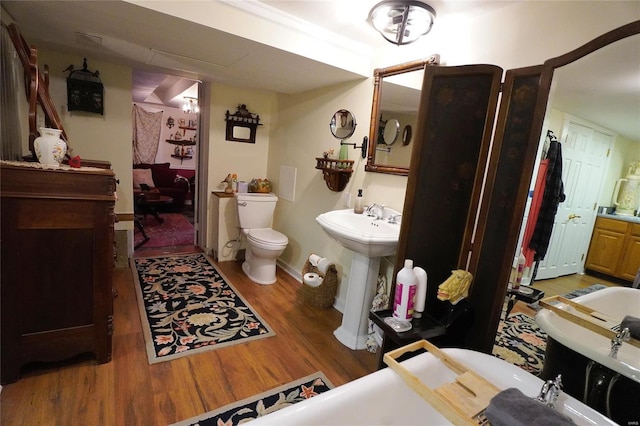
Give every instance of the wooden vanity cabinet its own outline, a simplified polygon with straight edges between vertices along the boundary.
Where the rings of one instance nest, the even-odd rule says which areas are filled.
[[[597,217],[584,268],[629,281],[633,281],[640,265],[640,224],[602,217]]]
[[[0,195],[1,199],[1,334],[1,380],[2,384],[15,382],[19,377],[21,367],[32,362],[49,362],[63,360],[82,353],[93,353],[100,364],[111,360],[113,307],[112,273],[114,258],[113,238],[114,232],[115,177],[112,170],[92,168],[47,170],[39,167],[37,163],[3,163],[1,167]]]

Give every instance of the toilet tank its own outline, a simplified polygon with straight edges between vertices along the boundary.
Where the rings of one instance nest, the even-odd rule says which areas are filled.
[[[242,229],[270,228],[272,224],[273,215],[278,197],[271,193],[236,193],[235,196],[237,205],[239,225]]]

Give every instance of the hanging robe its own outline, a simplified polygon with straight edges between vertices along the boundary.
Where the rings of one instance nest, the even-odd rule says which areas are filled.
[[[529,247],[537,221],[541,207],[544,192],[546,184],[546,178],[549,161],[548,159],[543,159],[540,163],[536,180],[528,217],[522,244],[522,251],[525,258],[525,267],[529,267],[533,264],[535,255],[535,250]]]
[[[565,200],[564,189],[562,179],[562,157],[561,144],[556,140],[552,140],[546,157],[549,161],[546,175],[544,192],[535,228],[528,247],[535,251],[534,261],[538,261],[545,258],[548,248],[559,203]]]

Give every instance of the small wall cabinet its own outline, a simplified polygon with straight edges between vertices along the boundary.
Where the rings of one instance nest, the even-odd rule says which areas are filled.
[[[603,217],[597,217],[585,265],[585,269],[591,270],[629,281],[633,281],[640,265],[640,223],[631,222]]]

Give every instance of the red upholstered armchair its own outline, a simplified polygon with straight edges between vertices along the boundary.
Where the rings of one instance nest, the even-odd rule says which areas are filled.
[[[133,177],[134,195],[142,191],[140,184],[145,184],[152,188],[155,188],[162,195],[168,196],[173,198],[173,203],[166,206],[162,209],[169,211],[178,212],[182,212],[185,204],[185,198],[189,190],[189,183],[186,179],[179,176],[176,170],[170,168],[170,163],[163,163],[159,164],[139,164],[133,165]]]

